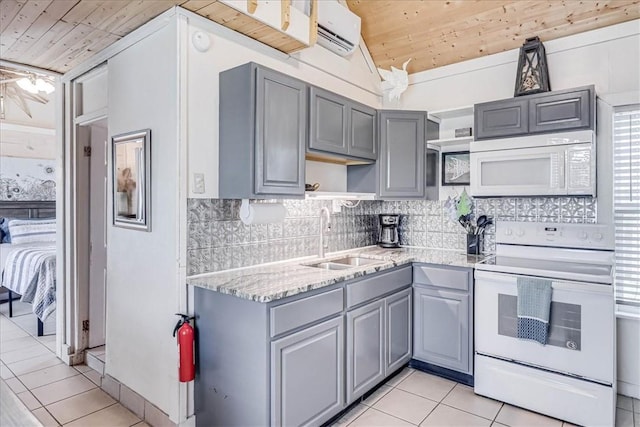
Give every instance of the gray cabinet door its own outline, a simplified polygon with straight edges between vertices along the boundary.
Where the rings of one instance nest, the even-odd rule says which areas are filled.
[[[414,286],[414,358],[418,360],[465,373],[470,373],[469,320],[469,294],[430,289]]]
[[[309,112],[310,124],[309,148],[313,150],[317,150],[341,154],[348,154],[348,143],[349,131],[348,127],[349,113],[348,101],[344,98],[319,88],[315,87],[311,87],[309,92],[310,94],[310,108]]]
[[[272,367],[271,376],[271,424],[278,426],[320,425],[344,408],[343,384],[344,378],[343,318],[340,316],[271,343],[271,361]],[[248,376],[252,367],[247,367]]]
[[[529,131],[528,126],[528,99],[518,98],[478,104],[474,105],[474,122],[475,140],[512,136],[525,134]]]
[[[352,402],[381,381],[384,377],[384,358],[385,354],[384,347],[384,300],[379,300],[350,311],[346,313],[347,329],[347,351],[346,355],[347,365],[346,373],[347,377],[346,386],[347,405]]]
[[[386,341],[385,376],[389,375],[402,367],[411,359],[412,351],[412,289],[410,288],[385,298],[385,305],[386,331]]]
[[[426,113],[413,111],[383,111],[379,113],[380,127],[380,154],[378,162],[380,183],[379,188],[379,195],[384,198],[424,198],[425,192],[425,119]]]
[[[529,100],[529,132],[534,133],[560,131],[590,128],[592,124],[592,95],[589,89],[571,91],[557,94],[543,95],[539,95]]]
[[[271,194],[276,195],[304,195],[304,151],[306,135],[307,97],[306,85],[302,82],[271,70],[258,67],[256,71],[256,120],[255,169],[255,192],[259,195]]]
[[[356,103],[351,103],[349,110],[349,154],[352,156],[376,160],[378,155],[376,132],[376,110]]]

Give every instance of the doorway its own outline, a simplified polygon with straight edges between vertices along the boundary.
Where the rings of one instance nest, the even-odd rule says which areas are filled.
[[[82,330],[87,348],[91,349],[100,348],[93,353],[103,356],[106,333],[106,291],[107,240],[106,225],[107,193],[107,147],[108,134],[106,117],[89,123],[78,125],[76,132],[79,155],[78,180],[78,200],[79,206],[85,205],[80,210],[77,220],[79,241],[89,250],[79,255],[79,275],[87,285],[80,286],[78,295],[85,303],[79,305],[87,311],[80,317],[83,319]]]

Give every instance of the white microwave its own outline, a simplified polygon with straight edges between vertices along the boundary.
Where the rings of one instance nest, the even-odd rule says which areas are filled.
[[[583,131],[505,139],[473,142],[470,155],[471,191],[472,196],[542,196],[585,195],[596,196],[596,163],[594,133],[589,130]]]

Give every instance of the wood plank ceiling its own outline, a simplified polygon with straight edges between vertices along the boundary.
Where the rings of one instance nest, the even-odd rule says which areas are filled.
[[[377,67],[388,69],[392,65],[399,68],[408,58],[413,58],[408,67],[409,74],[521,47],[527,37],[538,36],[545,41],[640,18],[639,0],[585,0],[511,1],[477,0],[446,1],[434,0],[423,1],[409,0],[347,0],[348,8],[362,18],[362,35]]]
[[[411,73],[519,47],[527,37],[538,35],[543,41],[639,18],[640,12],[639,0],[589,1],[566,0],[524,1],[465,0],[461,1],[373,0],[347,0],[348,7],[362,18],[362,34],[378,67],[387,68],[391,65],[399,66],[410,56],[414,60],[408,65]],[[215,1],[209,0],[0,0],[0,58],[6,60],[60,72],[66,72],[151,19],[175,5],[179,5],[211,19],[224,24],[227,18],[217,16]]]

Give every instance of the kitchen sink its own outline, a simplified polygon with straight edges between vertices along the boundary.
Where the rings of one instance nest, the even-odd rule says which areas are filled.
[[[328,270],[343,270],[347,269],[381,262],[381,260],[354,256],[348,256],[346,257],[340,258],[313,264],[303,264],[306,266]]]
[[[355,256],[348,256],[343,258],[332,260],[330,262],[344,265],[353,266],[362,266],[371,264],[380,263],[382,260]]]
[[[331,262],[321,262],[323,263],[311,264],[305,264],[305,266],[323,269],[328,270],[341,270],[348,269],[354,267],[351,265],[342,264]]]

